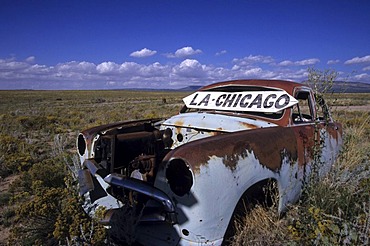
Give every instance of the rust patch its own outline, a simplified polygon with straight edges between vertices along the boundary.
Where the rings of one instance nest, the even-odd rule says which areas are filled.
[[[244,122],[239,123],[246,128],[249,129],[254,129],[259,128],[259,127],[253,124],[246,123]]]
[[[176,129],[176,134],[180,134],[183,126],[184,126],[184,120],[182,119],[177,120],[174,124]]]
[[[299,165],[304,165],[310,162],[314,159],[315,135],[315,125],[303,125],[301,126],[297,125],[290,128],[294,131],[297,141],[297,147],[299,155],[298,158]],[[321,139],[319,130],[325,128],[331,138],[337,140],[342,134],[342,126],[337,123],[330,123],[326,126],[322,123],[317,125],[318,129],[317,128],[316,134],[317,144],[325,140]]]
[[[304,165],[310,162],[313,158],[314,153],[313,149],[314,145],[314,126],[312,125],[305,125],[303,126],[298,126],[292,127],[293,130],[296,136],[298,153],[299,153],[298,162],[300,166]]]
[[[182,119],[180,119],[178,120],[173,124],[177,127],[182,127],[184,124],[184,120]]]
[[[327,127],[326,128],[326,129],[330,136],[338,142],[339,135],[340,136],[342,136],[342,125],[339,123],[329,123]]]
[[[225,133],[222,132],[222,129],[221,129],[217,131],[213,131],[209,133],[213,136],[217,136]]]
[[[291,161],[296,161],[298,157],[297,150],[297,145],[294,132],[289,128],[276,127],[257,129],[253,131],[245,131],[221,135],[192,142],[182,146],[172,151],[165,157],[164,162],[172,158],[184,158],[192,168],[194,172],[199,172],[202,165],[208,165],[210,158],[214,156],[222,158],[225,166],[231,170],[235,169],[240,160],[248,156],[252,151],[262,165],[274,171],[278,171],[281,166],[283,158],[287,156]]]
[[[217,136],[223,134],[224,132],[223,133],[223,128],[221,127],[219,127],[214,130],[216,131],[210,131],[209,134],[213,136]]]

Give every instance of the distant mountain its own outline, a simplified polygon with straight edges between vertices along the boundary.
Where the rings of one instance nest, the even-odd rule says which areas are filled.
[[[179,91],[196,91],[200,89],[200,88],[204,86],[188,86],[180,89],[176,89]]]
[[[328,92],[341,93],[370,93],[370,84],[366,83],[356,82],[352,82],[334,81],[332,89]],[[164,89],[142,88],[134,88],[116,89],[119,90],[130,90],[149,91],[174,91],[189,92],[193,92],[198,90],[204,86],[200,86],[192,85],[194,86],[189,86],[177,89]],[[301,84],[309,85],[306,80]]]
[[[366,83],[356,82],[351,82],[335,81],[332,88],[330,92],[339,93],[370,93],[370,84]],[[179,89],[175,89],[178,91],[195,91],[199,90],[202,86],[189,86]],[[307,84],[307,82],[302,82],[303,84]]]
[[[331,90],[330,91],[330,92],[339,93],[370,93],[370,84],[366,83],[356,82],[351,82],[335,81]],[[305,81],[304,84],[307,84]]]
[[[339,82],[339,81],[334,83],[334,88],[335,92],[356,93],[370,93],[370,84],[357,82]]]

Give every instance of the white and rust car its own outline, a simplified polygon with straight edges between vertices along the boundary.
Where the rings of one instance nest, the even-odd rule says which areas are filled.
[[[314,154],[320,157],[318,174],[322,175],[329,171],[342,146],[342,126],[333,121],[326,105],[322,99],[316,101],[313,91],[303,84],[276,80],[238,80],[218,83],[206,86],[183,99],[185,104],[178,115],[165,119],[152,119],[103,125],[82,131],[76,140],[81,163],[79,174],[80,190],[85,199],[85,208],[91,215],[100,205],[108,211],[105,221],[116,233],[116,239],[130,243],[134,241],[144,245],[222,245],[230,235],[233,219],[241,203],[247,204],[265,200],[270,195],[265,188],[273,183],[276,187],[278,210],[282,212],[299,198],[303,186],[313,168]]]

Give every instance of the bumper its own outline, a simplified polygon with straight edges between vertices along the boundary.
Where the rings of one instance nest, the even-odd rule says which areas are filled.
[[[92,208],[95,207],[104,206],[107,210],[119,208],[123,205],[118,200],[107,192],[109,186],[119,187],[120,188],[138,193],[150,199],[155,201],[155,207],[147,207],[145,208],[141,217],[140,222],[168,222],[169,224],[173,224],[177,223],[175,212],[175,206],[167,194],[148,183],[134,178],[125,177],[118,174],[107,174],[103,173],[103,169],[100,169],[94,160],[90,159],[86,159],[83,164],[87,169],[79,170],[78,177],[80,188],[80,195],[90,196],[89,203],[84,205],[87,206],[90,214]],[[98,200],[111,200],[111,204],[115,204],[115,206],[107,206]]]

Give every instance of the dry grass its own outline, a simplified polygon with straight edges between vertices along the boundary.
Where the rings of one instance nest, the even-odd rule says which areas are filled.
[[[287,224],[285,220],[281,220],[274,209],[258,206],[252,211],[244,218],[240,218],[239,220],[235,221],[236,225],[236,234],[231,245],[235,246],[244,245],[255,245],[259,246],[272,245],[283,245],[287,240],[287,234],[286,227],[287,229]]]

